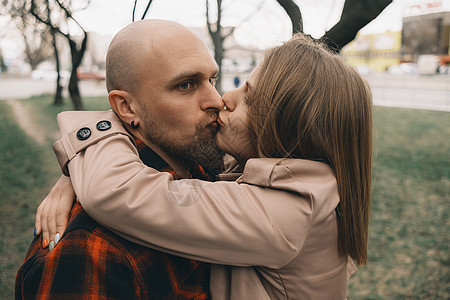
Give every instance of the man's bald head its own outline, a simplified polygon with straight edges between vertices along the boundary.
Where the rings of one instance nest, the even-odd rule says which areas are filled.
[[[153,64],[167,49],[177,43],[182,43],[182,39],[195,39],[203,44],[199,37],[185,27],[177,23],[164,20],[141,20],[133,23],[124,28],[115,35],[109,47],[106,60],[106,82],[108,93],[112,90],[125,90],[131,92],[136,92],[145,78],[145,74],[154,71]]]
[[[213,85],[218,72],[218,66],[204,42],[196,35],[184,26],[173,22],[160,20],[143,20],[131,24],[120,31],[114,38],[108,50],[106,65],[108,97],[113,109],[126,124],[139,124],[138,128],[128,128],[133,132],[173,167],[176,171],[185,173],[187,169],[195,163],[209,161],[213,157],[222,157],[213,142],[217,129],[217,112],[223,108],[223,101]]]

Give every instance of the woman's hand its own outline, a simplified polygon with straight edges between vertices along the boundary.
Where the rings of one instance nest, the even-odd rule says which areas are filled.
[[[62,175],[45,199],[41,203],[38,208],[36,216],[35,231],[36,236],[42,232],[43,236],[42,243],[43,248],[49,246],[50,252],[58,242],[61,236],[64,232],[67,226],[70,211],[75,199],[75,193],[70,178]]]

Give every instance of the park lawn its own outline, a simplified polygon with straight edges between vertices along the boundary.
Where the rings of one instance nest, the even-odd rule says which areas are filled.
[[[53,139],[47,137],[47,144],[39,145],[22,131],[15,122],[11,107],[4,101],[0,101],[0,195],[0,299],[13,299],[15,274],[22,262],[33,237],[35,213],[38,205],[47,194],[60,175],[59,166],[53,153],[52,148]],[[51,105],[51,97],[46,95],[20,101],[30,113],[31,118],[47,131],[44,135],[53,136],[58,130],[56,115],[59,111],[72,109],[69,100],[65,99],[65,105],[58,107]],[[86,109],[94,110],[109,109],[109,103],[105,97],[85,98]]]
[[[47,95],[43,95],[39,96],[35,96],[23,102],[24,105],[28,107],[28,110],[32,112],[32,117],[34,121],[41,125],[50,131],[55,131],[59,133],[59,128],[56,121],[56,115],[62,111],[73,110],[73,107],[71,103],[70,99],[64,99],[64,102],[62,106],[54,106],[52,103],[52,99]],[[94,97],[84,98],[83,103],[85,110],[105,110],[110,109],[110,106],[107,97],[100,96],[98,97]],[[54,142],[52,139],[50,142]]]
[[[361,268],[350,281],[349,290],[349,299],[450,299],[449,261],[450,155],[450,113],[376,107],[375,112],[375,133],[372,205],[369,250],[369,262],[366,267]]]
[[[353,276],[349,285],[349,299],[446,299],[450,298],[449,273],[449,239],[450,151],[449,141],[450,131],[450,113],[376,107],[375,112],[375,137],[372,214],[369,249],[369,263]],[[52,152],[50,138],[46,145],[38,145],[18,128],[13,119],[8,103],[0,102],[1,165],[0,174],[0,278],[0,299],[13,299],[14,278],[33,236],[35,209],[59,176],[59,169]],[[40,96],[22,102],[31,112],[34,120],[49,131],[57,131],[55,116],[59,111],[71,109],[69,103],[62,107],[53,107],[49,96]],[[106,98],[85,98],[86,109],[108,109]]]

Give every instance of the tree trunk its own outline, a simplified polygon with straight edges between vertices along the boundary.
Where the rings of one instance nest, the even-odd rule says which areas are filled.
[[[88,36],[85,32],[81,47],[78,51],[76,42],[68,38],[70,49],[71,50],[72,68],[68,89],[75,110],[83,110],[82,99],[80,93],[78,84],[79,82],[77,75],[77,70],[80,65],[86,49]]]
[[[63,104],[63,99],[62,95],[63,87],[60,82],[61,81],[61,77],[59,71],[57,74],[56,87],[56,88],[53,105],[58,106],[59,106]]]
[[[218,64],[220,66],[222,65],[222,61],[224,56],[224,52],[223,45],[221,44],[219,45],[215,45],[215,54],[214,56],[215,60]],[[223,95],[222,84],[222,72],[220,68],[219,71],[217,75],[216,85],[216,89],[220,95]]]
[[[69,93],[75,110],[83,110],[82,100],[81,97],[78,85],[77,69],[73,66],[72,69],[68,87]]]
[[[219,71],[217,75],[217,78],[215,86],[217,91],[221,95],[223,94],[222,85],[222,70],[221,72],[222,61],[224,56],[223,39],[221,35],[221,31],[220,27],[218,27],[216,32],[214,32],[211,36],[213,42],[214,48],[214,58],[217,63],[219,66]]]
[[[209,11],[209,2],[210,1],[206,0],[206,11],[207,23],[208,31],[212,40],[214,47],[214,58],[219,67],[219,71],[217,75],[216,86],[215,84],[216,89],[221,96],[223,94],[222,85],[222,62],[224,55],[224,51],[223,44],[225,37],[222,36],[221,18],[222,6],[222,0],[217,0],[217,18],[216,27],[214,31],[211,25]]]
[[[57,73],[56,88],[54,99],[54,102],[53,102],[55,106],[58,106],[63,104],[63,100],[62,93],[63,87],[61,84],[60,63],[59,57],[59,53],[56,42],[56,37],[55,33],[53,29],[51,29],[52,43],[54,51],[54,53],[56,68]]]

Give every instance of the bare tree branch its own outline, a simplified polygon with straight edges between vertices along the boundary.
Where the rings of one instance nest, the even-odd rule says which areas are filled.
[[[321,39],[329,48],[336,52],[340,52],[341,49],[355,38],[358,31],[378,16],[393,0],[346,0],[340,21],[328,31],[325,34]]]
[[[1,2],[3,6],[0,10],[0,14],[5,15],[9,15],[10,19],[19,31],[25,46],[24,53],[27,61],[31,67],[31,70],[35,70],[38,64],[48,59],[52,55],[51,50],[49,47],[51,39],[51,35],[48,27],[36,20],[29,12],[29,1],[23,0],[3,0]]]
[[[83,28],[78,22],[77,20],[73,18],[72,13],[59,1],[61,0],[55,0],[56,2],[65,13],[67,19],[70,19],[75,22],[80,29],[85,33],[87,32],[83,29]]]
[[[68,89],[75,109],[79,110],[83,109],[82,101],[78,85],[78,81],[77,70],[80,65],[85,52],[86,51],[88,35],[84,29],[73,16],[68,6],[66,6],[59,0],[54,0],[57,4],[57,6],[63,14],[66,21],[72,20],[83,32],[84,36],[79,49],[77,42],[71,37],[70,32],[64,33],[59,25],[52,22],[51,16],[56,14],[52,14],[47,12],[46,17],[40,15],[42,12],[39,12],[35,0],[31,0],[31,4],[30,13],[38,20],[49,27],[52,31],[57,32],[66,38],[69,44],[71,55],[72,68]],[[47,6],[50,10],[50,0],[45,0],[44,2]],[[56,9],[54,5],[51,9]]]
[[[293,0],[277,0],[277,2],[281,5],[288,15],[291,21],[292,25],[292,30],[293,34],[300,32],[303,32],[303,22],[301,13],[299,8],[295,3]]]
[[[261,2],[260,3],[254,11],[250,13],[242,20],[245,20],[241,23],[232,28],[232,29],[229,33],[224,36],[224,39],[233,34],[236,28],[241,26],[247,22],[254,16],[255,16],[258,11],[260,11],[263,6],[267,0],[265,0]]]
[[[142,21],[145,17],[150,7],[150,4],[151,6],[153,0],[149,0],[149,1],[145,10],[141,18]]]
[[[141,20],[144,20],[148,11],[153,0],[149,0],[147,4],[146,8],[141,18]],[[138,0],[135,0],[134,6],[133,7],[132,18],[132,22],[136,21],[135,20],[135,13],[137,5]]]
[[[217,0],[217,17],[216,32],[219,32],[220,35],[221,28],[222,10],[222,0]]]
[[[214,46],[214,60],[218,63],[219,67],[219,72],[217,75],[216,88],[220,93],[222,92],[221,87],[222,77],[222,73],[220,68],[224,55],[224,50],[223,46],[224,38],[222,35],[221,19],[222,9],[222,0],[217,0],[217,18],[215,31],[211,25],[211,19],[209,7],[209,2],[210,1],[206,0],[206,11],[207,27]]]
[[[54,98],[54,102],[53,102],[55,106],[63,104],[63,100],[62,93],[63,88],[61,84],[61,70],[58,46],[57,48],[56,34],[55,30],[51,29],[50,30],[52,38],[52,44],[54,52],[55,61],[57,74],[56,87],[55,95]],[[47,1],[47,18],[50,19],[51,17],[51,11],[50,6]]]
[[[30,12],[36,19],[50,28],[56,31],[67,38],[69,38],[69,35],[61,31],[59,27],[53,25],[50,19],[43,19],[39,14],[37,11],[37,7],[35,1],[33,0],[31,0]]]
[[[206,20],[208,31],[211,37],[213,36],[213,31],[211,27],[210,15],[209,10],[209,0],[206,0]]]
[[[233,34],[236,28],[237,27],[232,27],[228,33],[223,35],[222,37],[223,39],[224,40]]]
[[[87,0],[87,1],[84,7],[83,7],[76,11],[79,11],[87,9],[87,8],[90,4],[91,0]]]
[[[135,20],[135,14],[137,3],[138,0],[135,0],[132,13],[132,22],[136,21]]]

